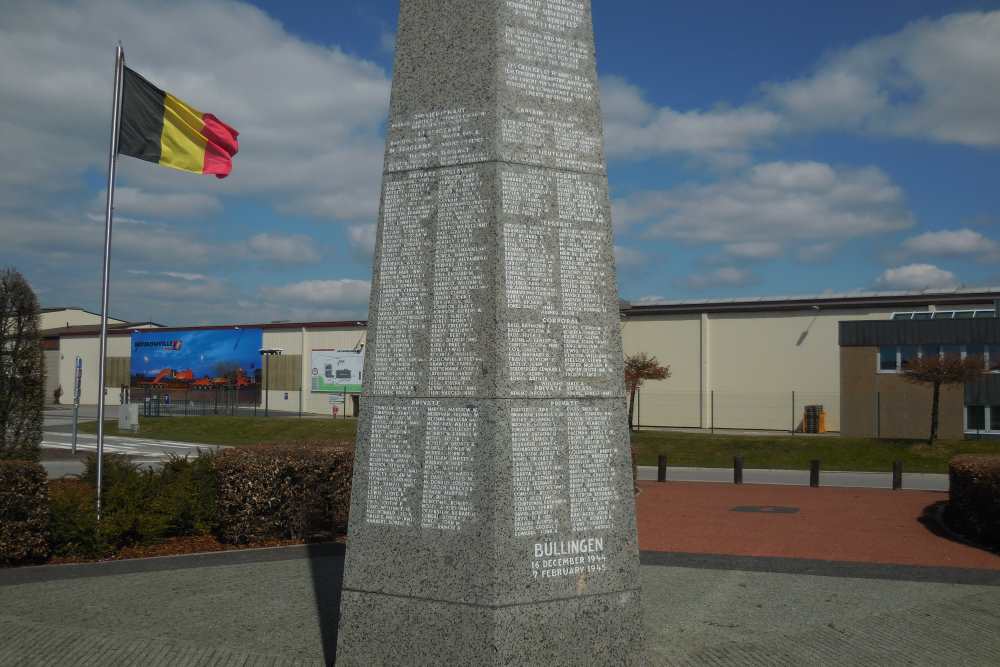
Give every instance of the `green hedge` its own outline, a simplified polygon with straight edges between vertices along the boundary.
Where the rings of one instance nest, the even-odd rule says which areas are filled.
[[[42,561],[48,556],[47,526],[48,522],[48,493],[46,472],[42,466],[34,462],[0,460],[0,564],[5,565]]]
[[[950,495],[946,516],[948,523],[962,533],[989,546],[1000,548],[1000,456],[974,455],[964,455],[953,458],[950,462]]]
[[[82,481],[70,479],[52,481],[49,485],[49,537],[52,555],[58,557],[92,559],[105,557],[112,552],[112,548],[98,529],[95,506],[95,490],[93,486]]]
[[[217,536],[224,542],[242,544],[271,539],[309,539],[331,536],[346,525],[349,508],[353,451],[350,445],[339,447],[296,445],[226,450],[216,458],[217,488]]]
[[[95,510],[96,458],[89,457],[82,479],[47,482],[44,468],[31,462],[0,461],[0,566],[43,561],[50,555],[69,559],[94,559],[110,557],[123,548],[151,544],[170,538],[214,533],[221,541],[242,544],[278,539],[305,539],[328,538],[347,525],[354,450],[349,445],[338,447],[290,445],[227,450],[221,455],[203,454],[191,459],[174,458],[155,471],[141,469],[121,455],[104,456],[102,520],[98,523]]]

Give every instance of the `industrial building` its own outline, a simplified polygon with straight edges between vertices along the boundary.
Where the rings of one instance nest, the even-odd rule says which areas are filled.
[[[642,385],[634,417],[641,427],[806,431],[806,408],[821,405],[825,431],[884,437],[925,437],[921,425],[930,403],[919,386],[887,391],[906,400],[884,397],[881,421],[873,413],[878,395],[892,379],[879,369],[880,345],[841,344],[842,322],[952,322],[960,329],[965,321],[996,320],[1000,287],[927,292],[860,293],[768,298],[667,302],[637,305],[622,302],[622,330],[626,355],[644,351],[670,367],[670,378]],[[131,347],[134,332],[153,331],[159,333],[261,329],[263,349],[281,349],[283,354],[267,360],[269,371],[259,373],[264,400],[275,410],[327,415],[338,399],[327,390],[316,390],[316,354],[324,351],[364,349],[365,321],[246,324],[168,329],[151,322],[131,323],[115,320],[109,338],[107,397],[115,405],[119,387],[130,383]],[[69,403],[75,357],[84,359],[83,404],[97,402],[95,364],[98,352],[97,321],[92,313],[52,310],[43,315],[48,359],[57,373],[48,382],[63,385],[62,403]],[[981,402],[967,407],[962,388],[956,388],[942,404],[942,437],[958,437],[964,432],[991,432],[990,425],[1000,425],[1000,407],[980,403],[994,398],[990,384],[969,396]],[[968,344],[1000,359],[999,342],[984,328],[972,328]],[[341,410],[356,413],[355,385]],[[860,369],[868,369],[875,379],[866,385]],[[951,339],[925,343],[946,346]]]
[[[859,424],[865,417],[851,418],[843,413],[854,409],[856,385],[842,386],[840,323],[862,321],[995,319],[1000,287],[929,292],[900,292],[835,294],[800,297],[668,302],[623,307],[623,336],[626,353],[647,352],[671,369],[671,378],[642,386],[636,412],[640,425],[718,429],[764,429],[802,432],[806,406],[822,406],[828,431],[842,431],[845,422]],[[908,408],[918,425],[929,412],[929,400],[921,404],[916,391]],[[881,437],[927,437],[916,430],[895,432],[884,419]],[[871,357],[869,367],[874,374],[877,361],[875,349],[859,352],[852,348],[847,354]],[[961,423],[961,398],[949,409]],[[952,427],[949,435],[961,435]],[[870,427],[864,435],[875,435]]]
[[[338,408],[338,414],[349,416],[356,414],[358,387],[350,386],[346,392],[315,391],[310,360],[316,353],[337,350],[363,350],[366,322],[354,321],[292,323],[241,324],[198,327],[166,327],[152,322],[132,323],[116,320],[109,327],[106,375],[106,400],[109,405],[119,405],[122,387],[134,385],[131,373],[134,335],[138,333],[169,337],[204,332],[216,333],[260,330],[261,348],[281,352],[269,358],[259,369],[259,401],[276,411],[315,414],[331,414],[333,405]],[[72,388],[76,358],[82,361],[81,403],[91,405],[98,401],[97,361],[99,354],[99,315],[96,324],[79,324],[43,330],[43,346],[46,350],[48,385],[62,386],[61,404],[72,404]],[[191,399],[204,399],[204,392],[198,394],[197,378],[191,377],[192,392],[181,392],[167,382],[150,382],[148,388],[132,386],[131,396],[134,403],[155,395],[158,401],[169,394],[174,404],[185,394]]]

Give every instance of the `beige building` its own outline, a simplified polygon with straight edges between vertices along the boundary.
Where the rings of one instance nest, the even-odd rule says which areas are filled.
[[[637,420],[641,425],[680,427],[734,429],[801,430],[806,405],[823,405],[828,431],[841,430],[841,369],[838,324],[846,320],[888,320],[907,316],[930,319],[938,310],[941,317],[966,317],[978,311],[992,315],[995,300],[1000,298],[999,289],[962,289],[943,292],[897,292],[738,300],[680,301],[623,307],[623,337],[626,354],[644,352],[656,356],[662,364],[671,366],[671,378],[644,384],[638,401]]]
[[[42,342],[45,370],[45,394],[47,403],[54,403],[56,389],[61,388],[63,393],[60,403],[72,403],[73,374],[62,375],[60,365],[62,358],[60,347],[62,336],[73,333],[87,333],[95,336],[100,331],[101,315],[76,307],[40,308],[39,327]],[[109,318],[109,330],[123,327],[144,328],[160,326],[154,323],[129,323],[119,319]]]
[[[334,397],[331,403],[331,394],[311,392],[311,356],[313,351],[337,349],[362,349],[365,342],[365,322],[361,321],[331,322],[248,324],[205,327],[157,328],[157,332],[188,331],[202,329],[261,328],[263,333],[263,348],[282,350],[281,355],[272,357],[266,362],[270,378],[265,374],[261,383],[268,388],[267,395],[261,397],[261,402],[276,411],[330,414],[332,405],[343,406],[342,397]],[[81,386],[81,403],[90,405],[96,404],[98,397],[98,380],[96,371],[99,348],[98,332],[88,328],[84,330],[69,331],[59,336],[58,359],[58,376],[63,379],[64,393],[61,403],[68,404],[72,402],[70,390],[76,357],[82,358],[84,371]],[[131,338],[133,331],[149,327],[150,323],[138,325],[119,325],[111,330],[108,337],[106,388],[106,399],[109,405],[119,405],[119,388],[130,383]],[[349,416],[356,412],[356,400],[347,400],[346,409]],[[133,401],[144,398],[133,392]]]
[[[42,308],[40,314],[39,329],[45,331],[91,325],[101,325],[101,314],[91,312],[78,307],[55,307],[53,308]],[[109,324],[126,324],[123,320],[109,318]]]
[[[992,314],[1000,288],[923,292],[866,293],[738,300],[681,301],[622,306],[622,330],[626,355],[644,351],[671,368],[670,379],[645,383],[639,395],[636,418],[642,426],[802,431],[805,406],[823,405],[827,430],[841,431],[841,349],[838,340],[839,322],[901,318],[965,317]],[[332,407],[330,395],[310,391],[311,352],[332,349],[358,349],[365,344],[365,321],[347,322],[279,323],[237,326],[263,328],[263,347],[283,349],[281,357],[272,357],[267,401],[271,409],[327,415]],[[62,403],[70,403],[74,359],[78,355],[84,359],[83,404],[95,404],[97,397],[95,365],[99,347],[96,328],[91,324],[82,329],[65,331],[58,339],[57,378],[64,378]],[[108,401],[117,404],[119,387],[129,382],[130,339],[132,330],[160,325],[153,323],[119,323],[109,336]],[[352,415],[357,405],[349,400],[346,410]]]

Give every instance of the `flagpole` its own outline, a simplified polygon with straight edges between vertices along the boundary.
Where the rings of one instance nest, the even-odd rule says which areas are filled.
[[[104,438],[105,390],[105,370],[107,355],[108,308],[109,296],[110,260],[115,180],[123,91],[124,52],[120,41],[115,52],[114,99],[108,163],[108,178],[106,194],[106,212],[102,283],[102,295],[99,364],[98,371],[97,457],[96,517],[100,521],[102,508],[101,503],[102,495]]]

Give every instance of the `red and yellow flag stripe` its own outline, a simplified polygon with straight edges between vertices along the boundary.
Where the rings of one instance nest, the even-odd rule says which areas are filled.
[[[129,68],[125,68],[119,146],[119,153],[187,172],[215,175],[221,179],[232,171],[232,159],[238,151],[238,132],[211,114],[203,113],[175,96],[158,88]]]

